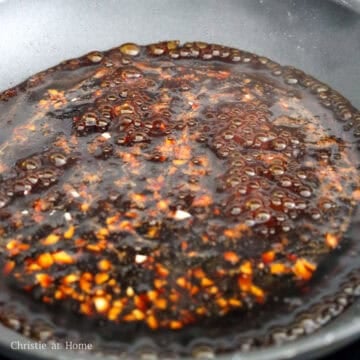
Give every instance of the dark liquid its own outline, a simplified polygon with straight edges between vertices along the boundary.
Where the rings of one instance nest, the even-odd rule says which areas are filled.
[[[218,338],[219,325],[230,344],[236,342],[235,333],[253,337],[249,322],[264,332],[274,323],[287,324],[318,298],[312,284],[333,271],[331,266],[353,246],[344,241],[358,198],[358,155],[354,149],[352,132],[343,133],[343,125],[359,118],[359,113],[340,96],[324,85],[295,69],[283,68],[268,60],[232,49],[200,44],[179,48],[172,43],[146,47],[128,45],[102,53],[94,53],[69,61],[36,76],[3,95],[1,122],[5,125],[0,137],[2,178],[0,185],[0,228],[2,232],[2,256],[7,282],[12,289],[21,289],[26,298],[35,299],[32,311],[60,312],[63,320],[53,319],[57,325],[74,328],[63,314],[79,314],[84,325],[102,323],[100,332],[103,338],[131,341],[143,334],[151,334],[155,339],[186,344],[199,337]],[[286,304],[290,296],[305,299],[303,307]],[[273,314],[274,304],[283,320]],[[302,294],[312,290],[313,300]],[[330,253],[343,243],[343,254],[338,250]]]

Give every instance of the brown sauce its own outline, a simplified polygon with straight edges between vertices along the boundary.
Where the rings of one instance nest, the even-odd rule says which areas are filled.
[[[97,318],[116,324],[142,324],[152,331],[163,329],[179,330],[207,319],[217,319],[238,310],[246,311],[280,297],[286,289],[303,289],[330,254],[338,249],[349,226],[359,198],[357,156],[349,143],[357,130],[344,133],[342,127],[360,121],[360,113],[335,91],[300,71],[290,67],[282,67],[268,59],[227,47],[199,43],[179,44],[173,41],[145,46],[126,44],[106,52],[94,52],[78,59],[72,59],[34,76],[22,84],[0,94],[0,120],[3,129],[0,135],[0,215],[1,257],[7,282],[38,302],[92,319]]]

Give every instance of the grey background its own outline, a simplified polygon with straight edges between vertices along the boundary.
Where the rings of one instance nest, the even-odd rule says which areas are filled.
[[[341,92],[353,102],[355,106],[360,107],[360,71],[359,67],[360,45],[360,16],[344,7],[334,4],[327,0],[206,0],[106,0],[100,1],[92,0],[0,0],[0,90],[12,86],[34,73],[56,64],[67,58],[75,57],[94,49],[104,50],[127,41],[146,43],[165,39],[202,40],[230,45],[262,54],[282,63],[296,66],[326,82]],[[344,3],[358,4],[358,0],[351,0]]]

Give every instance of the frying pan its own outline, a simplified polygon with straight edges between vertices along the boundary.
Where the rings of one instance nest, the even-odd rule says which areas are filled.
[[[65,59],[76,57],[95,49],[104,50],[126,42],[149,43],[161,40],[178,39],[182,41],[200,40],[232,46],[266,56],[282,64],[289,64],[303,70],[336,89],[352,102],[355,107],[360,108],[360,0],[339,0],[335,2],[324,0],[167,0],[109,0],[105,1],[87,0],[54,0],[50,1],[32,0],[0,0],[0,91],[12,86],[33,74],[56,64]],[[257,359],[314,358],[334,350],[360,336],[360,303],[356,302],[335,320],[314,334],[281,346],[268,348],[247,353],[237,353],[218,357],[225,360]],[[44,351],[10,351],[11,340],[26,340],[19,335],[1,326],[0,331],[0,346],[3,353],[11,357],[26,358],[92,359],[97,358],[96,354],[75,354],[69,351],[52,352]]]

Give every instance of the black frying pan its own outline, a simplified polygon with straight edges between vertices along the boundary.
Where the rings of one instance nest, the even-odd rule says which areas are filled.
[[[93,49],[107,49],[122,43],[130,41],[145,44],[165,39],[200,40],[233,46],[267,56],[283,64],[289,64],[299,68],[330,85],[351,101],[355,107],[360,108],[360,14],[360,0],[338,0],[344,7],[327,0],[217,0],[139,0],[135,1],[109,0],[105,1],[87,0],[54,0],[50,1],[32,0],[0,0],[0,90],[6,89],[33,74],[66,59],[79,56]],[[329,352],[360,336],[360,303],[357,302],[330,324],[314,334],[278,347],[273,347],[244,354],[226,355],[222,359],[252,359],[313,358]],[[0,344],[3,351],[13,357],[21,358],[24,354],[18,351],[11,351],[9,347],[11,341],[22,337],[1,326],[0,331]],[[25,355],[41,358],[95,358],[95,355],[82,355],[66,352],[27,351]]]

